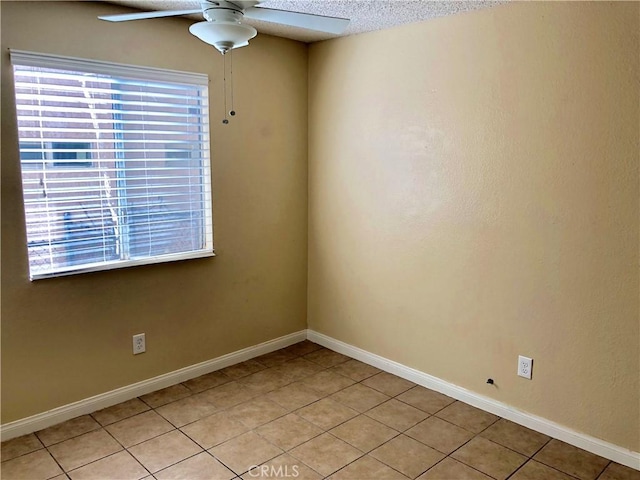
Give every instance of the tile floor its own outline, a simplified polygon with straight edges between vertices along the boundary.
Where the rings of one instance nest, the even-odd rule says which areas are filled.
[[[640,471],[633,470],[510,422],[305,340],[289,347],[123,403],[2,444],[1,474],[4,480],[24,479],[119,480],[132,479],[187,480],[277,478],[356,480],[388,479],[453,480],[509,479],[516,480],[640,480]]]

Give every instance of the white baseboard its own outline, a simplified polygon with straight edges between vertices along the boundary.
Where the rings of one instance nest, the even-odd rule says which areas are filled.
[[[193,365],[146,380],[107,392],[0,426],[0,438],[4,441],[52,426],[64,421],[99,410],[166,387],[182,382],[288,346],[306,339],[306,329],[290,334],[210,360]]]
[[[311,330],[304,330],[294,333],[181,369],[63,406],[0,426],[0,439],[4,441],[49,427],[64,421],[99,410],[122,402],[226,367],[277,350],[301,341],[307,338],[311,341],[413,382],[474,406],[618,463],[640,470],[640,454],[585,434],[574,431],[562,425],[517,409],[511,406],[468,390],[422,372]]]
[[[438,378],[353,346],[309,329],[307,339],[330,349],[361,361],[430,389],[434,390],[544,434],[634,469],[640,470],[640,453],[629,450],[591,436],[570,429],[564,426],[551,421],[517,409],[511,406],[455,385]]]

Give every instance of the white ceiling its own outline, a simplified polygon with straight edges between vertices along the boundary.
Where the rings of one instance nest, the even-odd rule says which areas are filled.
[[[507,0],[488,1],[490,0],[475,1],[388,0],[264,0],[259,5],[263,7],[351,19],[351,21],[343,36],[377,30],[394,26],[494,6],[503,3]],[[242,22],[252,25],[261,33],[283,37],[305,42],[314,42],[339,36],[265,22],[246,19]],[[162,10],[183,10],[199,8],[199,0],[107,0],[105,2],[130,7],[143,11]],[[202,21],[202,16],[189,16],[195,21]],[[131,11],[123,9],[122,13],[127,13]],[[150,22],[155,21],[151,19],[141,21]]]

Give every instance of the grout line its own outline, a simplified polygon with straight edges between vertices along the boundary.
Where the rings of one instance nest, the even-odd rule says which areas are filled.
[[[419,477],[423,475],[427,472],[431,470],[444,461],[448,458],[449,458],[449,455],[445,455],[445,457],[444,457],[426,470],[419,475],[417,476]],[[442,453],[441,451],[440,453]]]
[[[596,478],[595,480],[599,480],[600,478],[607,469],[613,462],[611,460],[604,468]]]
[[[462,464],[462,465],[466,466],[471,469],[480,473],[490,478],[492,478],[491,475],[487,474],[488,473],[483,472],[477,468],[473,466],[467,464],[455,458],[448,456],[444,458],[450,458],[455,461]]]
[[[87,431],[81,432],[83,433],[73,434],[73,435],[63,439],[64,440],[57,441],[48,445],[44,445],[44,443],[37,434],[42,431],[32,433],[36,436],[42,445],[46,448],[57,445],[69,440],[74,439],[83,435],[94,432],[101,429],[103,427],[96,421],[97,427]],[[86,415],[82,415],[75,418],[79,418]],[[85,416],[89,416],[88,414]],[[51,428],[53,427],[48,427]]]
[[[212,458],[230,471],[234,476],[233,478],[232,476],[232,480],[236,478],[241,478],[235,472],[235,471],[225,464],[219,459],[209,451],[205,449],[204,453],[208,455]]]
[[[519,471],[524,468],[524,466],[528,464],[531,460],[530,458],[526,460],[526,461],[510,474],[509,474],[505,480],[509,480],[510,479]]]
[[[41,450],[47,450],[47,449],[40,440],[37,435],[36,436],[34,431],[33,434],[40,445],[40,448],[23,453],[11,458],[2,460],[0,464],[3,464],[14,459],[22,457]],[[24,436],[32,435],[28,434]]]
[[[128,446],[126,446],[113,435],[104,427],[102,428],[113,437],[123,448],[128,450],[130,448],[136,446],[170,432],[171,430],[166,431],[148,438]],[[112,426],[116,424],[136,417],[153,411],[157,415],[163,420],[168,422],[175,431],[176,428],[169,422],[163,417],[155,411],[152,407],[151,409],[136,414],[109,425],[107,426]]]
[[[60,463],[53,454],[49,450],[47,447],[44,447],[46,451],[49,455],[54,461],[58,466],[63,473],[64,474],[66,475],[67,471],[64,469]]]
[[[548,437],[548,440],[544,442],[544,444],[535,451],[530,457],[530,459],[534,459],[535,456],[546,446],[553,440],[553,439],[554,438],[546,436]]]
[[[128,452],[135,460],[143,466],[147,472],[155,478],[155,474],[159,473],[180,463],[203,453],[209,453],[205,450],[203,450],[187,457],[181,459],[153,473],[151,473],[149,469],[144,466],[132,453]]]

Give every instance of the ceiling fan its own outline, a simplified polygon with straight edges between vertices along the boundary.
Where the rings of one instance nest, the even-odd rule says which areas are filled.
[[[251,26],[242,24],[242,18],[247,18],[336,34],[342,33],[349,23],[348,19],[338,18],[259,7],[260,1],[248,0],[218,1],[202,0],[200,9],[192,10],[159,11],[114,15],[100,16],[99,19],[115,22],[185,15],[201,13],[206,21],[193,24],[189,29],[191,33],[205,42],[212,45],[224,55],[230,50],[248,45],[249,40],[257,35],[257,30]]]

